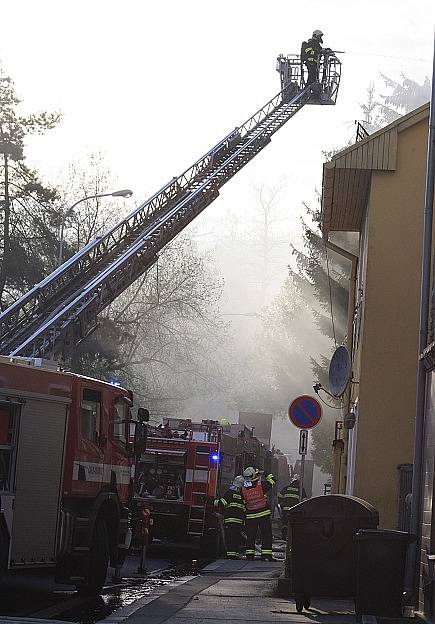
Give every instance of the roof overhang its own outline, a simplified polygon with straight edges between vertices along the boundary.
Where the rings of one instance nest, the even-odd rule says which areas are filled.
[[[429,113],[429,103],[400,118],[395,122],[336,154],[332,159],[323,165],[321,225],[323,236],[327,239],[330,231],[360,231],[369,197],[372,172],[377,171],[391,172],[396,170],[397,156],[398,133],[428,117]]]

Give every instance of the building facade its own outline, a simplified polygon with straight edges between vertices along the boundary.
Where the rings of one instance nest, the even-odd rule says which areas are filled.
[[[419,325],[422,242],[429,106],[425,105],[335,155],[332,160],[323,165],[322,228],[324,239],[333,243],[337,232],[354,232],[360,237],[354,274],[356,282],[351,292],[348,345],[352,362],[352,377],[348,391],[344,396],[344,415],[355,414],[355,426],[345,434],[341,453],[335,454],[341,460],[343,477],[335,490],[364,498],[379,510],[381,528],[405,528],[409,504],[404,489],[404,476],[413,460]]]

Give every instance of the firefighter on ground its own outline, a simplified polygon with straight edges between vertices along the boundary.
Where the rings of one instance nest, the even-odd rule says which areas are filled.
[[[245,514],[246,508],[242,498],[241,491],[244,481],[244,477],[237,475],[234,479],[227,492],[220,498],[215,500],[215,507],[223,511],[226,548],[226,556],[230,559],[235,559],[239,557],[240,546],[242,542],[242,531],[245,521]]]
[[[282,539],[285,540],[287,536],[288,518],[288,513],[293,506],[300,502],[300,485],[299,476],[295,474],[288,485],[281,489],[278,495],[278,504],[280,509],[281,521],[281,531]],[[303,499],[306,498],[305,490],[303,490]]]
[[[259,471],[253,467],[249,467],[244,470],[243,476],[244,480],[242,494],[246,507],[246,532],[247,536],[246,549],[246,555],[247,559],[253,559],[255,555],[255,540],[258,530],[260,530],[262,539],[262,547],[261,551],[262,559],[272,561],[272,540],[271,509],[267,494],[275,485],[275,479],[272,474],[268,474],[261,480]]]
[[[322,48],[323,38],[323,32],[320,30],[314,30],[312,36],[309,40],[302,43],[301,50],[301,60],[307,68],[308,72],[308,76],[306,82],[306,86],[319,82],[319,62],[322,55],[326,55],[332,51],[328,48]]]

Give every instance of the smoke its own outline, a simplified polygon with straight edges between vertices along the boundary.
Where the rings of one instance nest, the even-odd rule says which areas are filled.
[[[288,421],[287,410],[291,401],[300,394],[313,394],[313,382],[318,381],[313,370],[326,365],[334,350],[329,303],[318,297],[319,286],[299,269],[295,260],[291,243],[298,245],[302,253],[306,253],[301,232],[296,233],[286,217],[290,208],[285,200],[284,185],[280,184],[271,189],[254,189],[249,205],[230,210],[214,224],[212,243],[203,241],[203,248],[212,248],[215,272],[223,278],[225,283],[220,304],[221,318],[228,322],[225,338],[213,355],[219,362],[219,368],[223,372],[221,389],[216,389],[205,396],[192,397],[184,403],[179,413],[182,417],[203,418],[228,418],[232,423],[237,421],[239,411],[256,411],[274,414],[272,443],[294,461],[297,457],[299,432]],[[330,258],[329,266],[331,283],[347,286],[346,267],[341,266],[336,258]],[[335,309],[335,338],[341,343],[346,329],[344,311]],[[322,292],[330,291],[327,283],[324,250],[321,245]],[[331,439],[326,443],[331,444],[335,414],[325,407],[325,417],[331,425]],[[337,294],[332,287],[333,308],[342,308],[342,302],[333,301]],[[316,224],[308,219],[311,227],[316,231]],[[323,325],[328,325],[328,331],[322,331]]]

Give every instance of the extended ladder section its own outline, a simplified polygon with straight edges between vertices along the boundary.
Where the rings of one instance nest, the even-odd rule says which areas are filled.
[[[277,68],[281,78],[281,91],[243,124],[235,129],[179,176],[174,178],[106,234],[91,242],[13,304],[0,315],[0,353],[13,356],[58,357],[65,354],[98,326],[97,315],[156,262],[159,252],[218,196],[220,188],[260,152],[270,141],[272,136],[306,104],[335,104],[340,78],[340,62],[334,57],[325,58],[321,71],[321,82],[306,87],[299,56],[279,56]]]

